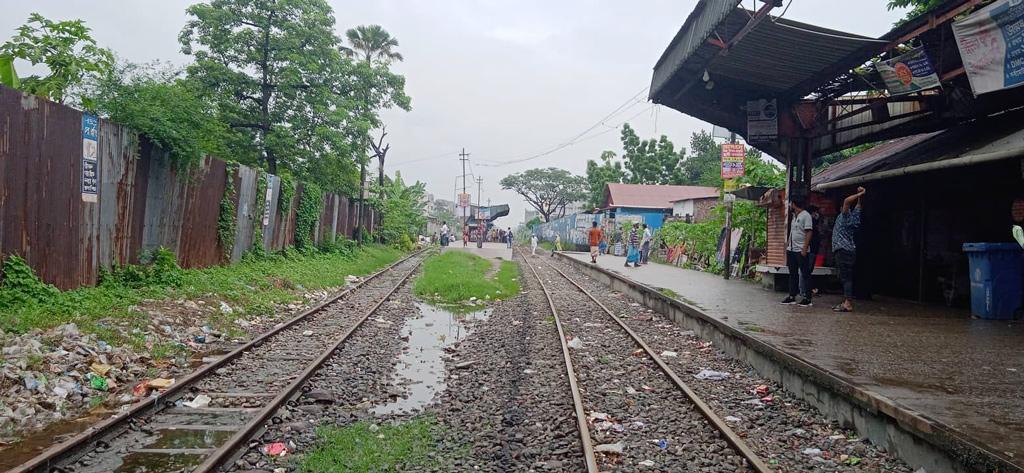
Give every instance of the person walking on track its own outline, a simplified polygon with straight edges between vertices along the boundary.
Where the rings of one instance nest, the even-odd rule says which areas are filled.
[[[513,234],[510,226],[507,230],[506,233],[506,239],[508,248],[512,249],[513,245]]]
[[[532,255],[536,255],[536,251],[538,244],[538,240],[536,234],[531,234],[530,242],[531,250]]]
[[[627,257],[625,267],[630,267],[630,263],[633,263],[633,267],[639,267],[640,258],[639,253],[639,245],[638,226],[635,222],[630,229],[628,236]]]
[[[846,198],[843,202],[841,211],[835,222],[832,239],[832,246],[843,289],[844,298],[843,302],[833,307],[834,312],[853,312],[853,277],[856,259],[856,250],[855,237],[861,223],[862,199],[866,191],[863,187],[859,187],[856,193]]]
[[[592,222],[592,227],[589,231],[588,236],[592,264],[597,264],[597,258],[600,252],[600,248],[603,238],[602,232],[598,225],[598,221]]]

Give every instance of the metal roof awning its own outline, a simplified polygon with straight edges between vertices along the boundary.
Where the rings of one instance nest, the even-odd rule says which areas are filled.
[[[769,5],[755,12],[739,7],[740,2],[735,0],[702,0],[688,18],[655,67],[650,93],[651,99],[713,123],[742,133],[745,129],[745,114],[740,108],[746,101],[763,98],[800,99],[845,68],[864,63],[878,46],[878,41],[872,38],[767,15]]]
[[[987,120],[980,120],[938,132],[915,135],[886,142],[831,166],[813,177],[811,183],[812,189],[820,191],[863,184],[869,182],[944,169],[963,167],[1024,156],[1024,115],[1018,113]]]

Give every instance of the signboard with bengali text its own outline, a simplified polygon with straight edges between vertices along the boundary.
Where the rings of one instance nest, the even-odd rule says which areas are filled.
[[[82,165],[81,188],[82,200],[85,202],[97,202],[98,198],[99,170],[97,153],[98,151],[98,116],[87,114],[83,114],[82,119]]]
[[[721,177],[726,180],[744,176],[745,172],[745,158],[746,154],[745,145],[741,143],[726,143],[721,145]]]
[[[998,0],[951,25],[968,79],[975,96],[1017,86],[1024,84],[1024,0]]]
[[[901,95],[939,87],[940,83],[939,78],[923,48],[919,48],[886,61],[881,61],[875,64],[878,71],[891,95]]]

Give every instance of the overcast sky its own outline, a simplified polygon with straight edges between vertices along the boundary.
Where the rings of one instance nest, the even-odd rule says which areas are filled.
[[[666,107],[652,107],[642,93],[637,101],[627,101],[650,84],[652,67],[694,6],[697,0],[611,1],[403,1],[393,0],[351,1],[329,0],[336,12],[338,33],[360,24],[380,23],[400,41],[399,50],[406,59],[393,68],[407,77],[407,91],[412,98],[412,112],[390,111],[384,114],[392,147],[386,168],[389,174],[398,168],[406,179],[424,181],[436,198],[452,199],[456,176],[462,172],[457,154],[464,146],[473,164],[466,170],[483,179],[483,199],[511,205],[511,215],[497,222],[505,227],[522,221],[526,204],[516,194],[500,189],[499,180],[506,175],[534,167],[556,166],[582,175],[587,159],[596,159],[604,149],[620,150],[616,127],[627,119],[643,138],[666,134],[678,146],[687,146],[691,132],[711,126]],[[52,19],[84,19],[100,45],[131,61],[146,62],[157,59],[183,64],[189,59],[180,53],[177,37],[186,20],[185,9],[193,0],[36,0],[4,3],[5,16],[0,17],[0,31],[6,39],[34,11]],[[885,10],[886,0],[793,0],[785,17],[871,37],[885,33],[904,12]],[[579,143],[530,161],[498,166],[493,163],[525,158],[554,148],[598,123]],[[599,120],[626,102],[622,111],[599,125]],[[743,0],[748,9],[754,6],[753,0]]]

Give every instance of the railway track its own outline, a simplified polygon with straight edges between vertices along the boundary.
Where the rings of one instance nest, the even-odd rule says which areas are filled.
[[[146,471],[151,472],[189,471],[198,472],[216,471],[247,450],[250,440],[259,434],[267,423],[277,422],[275,413],[302,393],[303,386],[345,341],[415,273],[424,257],[422,252],[409,256],[371,275],[328,301],[306,311],[175,383],[158,397],[154,396],[68,440],[53,446],[8,473],[51,472],[85,473]],[[209,405],[190,408],[184,404],[206,397]]]
[[[577,422],[587,471],[593,473],[613,468],[627,470],[653,466],[660,471],[680,471],[707,470],[767,472],[771,470],[756,454],[662,359],[640,336],[581,285],[557,268],[536,257],[520,254],[545,294],[557,328],[574,401]]]

